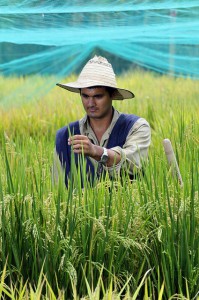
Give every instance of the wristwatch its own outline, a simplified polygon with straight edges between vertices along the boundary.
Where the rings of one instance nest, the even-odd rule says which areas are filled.
[[[108,152],[106,148],[103,148],[103,153],[99,162],[100,163],[105,164],[108,160]]]

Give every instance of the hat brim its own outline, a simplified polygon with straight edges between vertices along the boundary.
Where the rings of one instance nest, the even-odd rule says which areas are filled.
[[[77,82],[72,82],[65,84],[57,83],[56,85],[67,90],[71,92],[80,93],[80,89],[85,88],[96,86],[102,86],[111,87],[115,89],[115,91],[113,95],[113,100],[121,100],[134,98],[136,96],[130,91],[125,89],[117,88],[113,86],[102,84],[102,83],[90,80],[89,81],[85,83]]]

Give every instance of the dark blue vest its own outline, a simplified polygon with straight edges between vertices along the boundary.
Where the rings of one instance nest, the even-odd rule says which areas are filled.
[[[69,135],[80,135],[79,122],[80,121],[76,121],[58,130],[56,136],[56,150],[62,165],[65,169],[65,182],[68,187],[68,179],[70,175],[71,163],[71,146],[68,145],[68,139]],[[134,124],[140,117],[134,115],[128,114],[121,114],[118,119],[110,135],[106,148],[110,149],[111,148],[117,146],[123,147],[125,143],[128,134],[130,130]],[[91,182],[95,179],[96,173],[95,169],[93,165],[88,157],[86,157],[86,172]],[[74,154],[74,161],[77,166],[81,155],[77,154]]]

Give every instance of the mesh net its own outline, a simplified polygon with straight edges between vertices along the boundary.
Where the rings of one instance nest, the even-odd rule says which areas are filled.
[[[177,1],[168,0],[146,1],[135,0],[127,1],[118,0],[112,1],[88,1],[76,0],[72,1],[52,0],[39,1],[35,0],[13,1],[1,0],[0,7],[0,72],[4,75],[14,75],[21,76],[33,74],[46,75],[54,74],[58,77],[64,77],[70,74],[79,72],[87,60],[95,54],[105,56],[112,63],[116,73],[139,67],[143,69],[151,70],[161,73],[171,74],[175,76],[187,76],[199,79],[199,7],[198,0],[185,1],[181,0]]]

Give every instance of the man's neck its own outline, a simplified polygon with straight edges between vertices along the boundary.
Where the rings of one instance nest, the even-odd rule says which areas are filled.
[[[103,118],[90,118],[88,119],[91,127],[93,130],[99,142],[100,142],[101,138],[106,131],[110,125],[113,117],[114,111],[114,109],[113,108],[111,114],[108,115]]]

